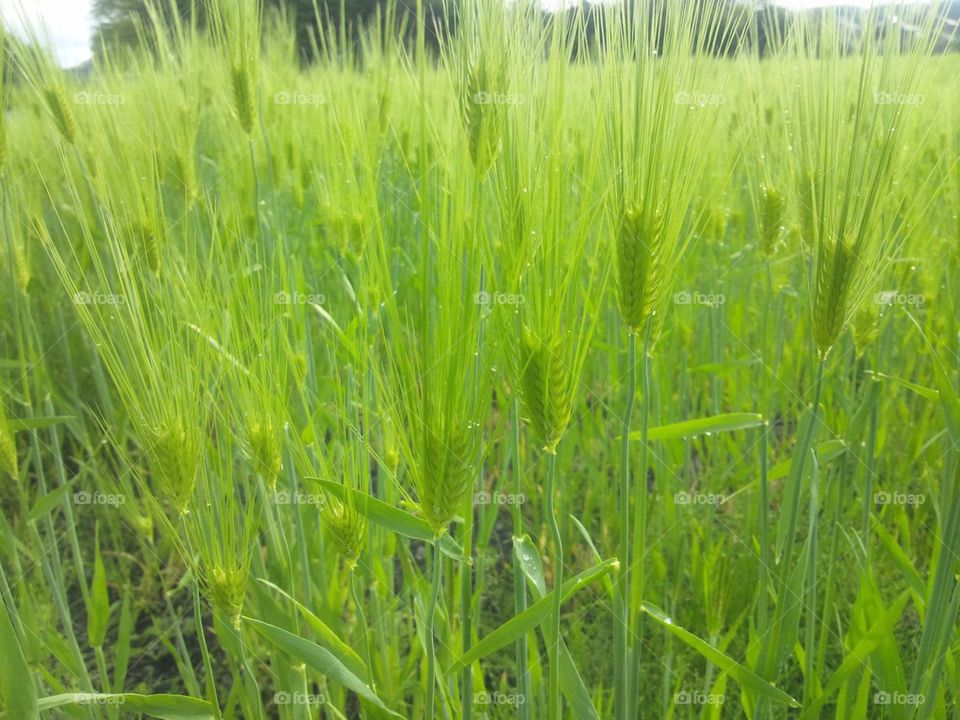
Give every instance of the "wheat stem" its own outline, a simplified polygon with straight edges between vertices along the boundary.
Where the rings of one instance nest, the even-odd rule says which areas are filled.
[[[549,674],[549,717],[553,720],[559,720],[562,716],[562,703],[560,691],[560,648],[562,640],[560,633],[560,616],[562,600],[563,564],[563,554],[562,537],[555,509],[556,463],[557,461],[556,452],[548,454],[548,467],[545,491],[546,499],[546,507],[554,548],[554,578],[552,596],[551,622],[556,640],[551,652]]]
[[[760,477],[758,514],[760,551],[758,625],[760,632],[766,632],[769,610],[768,586],[769,578],[770,558],[768,536],[769,485],[768,481],[769,469],[768,447],[770,426],[767,420],[760,429]],[[766,298],[763,314],[762,339],[763,355],[760,369],[761,401],[761,411],[767,419],[772,415],[772,405],[770,398],[768,379],[771,365],[769,334],[769,316],[773,298],[773,284],[771,260],[765,257]]]
[[[819,535],[819,472],[815,449],[809,451],[811,466],[810,489],[810,515],[808,529],[808,549],[806,587],[804,595],[805,614],[804,643],[805,666],[803,688],[803,703],[811,703],[816,683],[814,674],[815,662],[815,635],[817,615],[816,608],[818,535]],[[828,580],[828,592],[830,586]],[[825,611],[829,606],[825,605]]]
[[[524,698],[525,702],[518,704],[517,711],[518,720],[527,720],[529,716],[528,704],[532,698],[527,660],[528,646],[525,632],[516,641],[516,673],[519,697]],[[520,427],[521,423],[519,399],[515,397],[513,412],[514,478],[515,494],[518,498],[522,496],[522,471],[520,461]],[[515,615],[520,615],[527,607],[527,601],[525,579],[519,558],[514,552],[513,566]],[[513,538],[523,537],[523,520],[520,503],[514,503],[512,507],[513,521]]]
[[[442,585],[442,556],[438,536],[434,544],[434,561],[432,591],[426,618],[427,626],[426,633],[427,671],[425,695],[426,701],[425,720],[432,720],[435,716],[434,711],[436,683],[436,657],[435,634],[435,621],[436,609]]]
[[[618,578],[615,608],[616,617],[614,670],[615,674],[615,707],[616,717],[620,720],[628,720],[626,677],[627,679],[629,636],[629,618],[630,538],[629,532],[630,518],[630,434],[633,409],[636,392],[636,334],[631,330],[628,334],[629,357],[628,366],[627,395],[621,440],[620,507],[620,540],[619,547],[621,570]]]
[[[758,515],[759,519],[759,529],[758,533],[760,548],[758,626],[760,632],[766,632],[769,608],[768,588],[770,561],[767,514],[769,505],[769,469],[768,447],[770,426],[768,422],[764,422],[760,429],[760,479]]]
[[[231,628],[235,634],[239,652],[241,665],[243,669],[249,677],[252,684],[251,702],[257,710],[257,716],[258,720],[263,720],[263,708],[260,700],[261,692],[258,680],[250,664],[244,641],[242,627],[238,626]]]
[[[633,648],[630,654],[629,673],[627,681],[627,700],[630,705],[630,718],[637,717],[638,709],[641,667],[641,653],[643,644],[642,617],[639,608],[644,596],[645,568],[644,544],[646,535],[647,509],[648,444],[651,382],[650,384],[650,353],[653,330],[656,319],[652,315],[647,321],[645,332],[640,371],[641,385],[641,413],[639,478],[635,483],[634,492],[639,501],[637,511],[638,519],[634,526],[632,554],[636,566],[636,573],[632,578],[630,602],[630,613],[628,629],[633,635]]]
[[[193,549],[186,523],[186,516],[182,513],[180,517],[183,537],[184,537],[192,576],[192,588],[194,611],[197,637],[200,647],[204,670],[205,689],[208,701],[213,705],[217,720],[221,719],[221,713],[217,693],[216,685],[211,658],[204,631],[200,598],[199,577]]]
[[[461,652],[467,652],[472,644],[473,624],[473,563],[462,563],[460,568],[461,578]],[[466,509],[463,526],[463,544],[465,555],[479,565],[479,557],[473,558],[474,510],[479,514],[480,526],[484,526],[483,507],[475,508],[474,493],[470,492],[466,500]],[[468,666],[463,669],[461,676],[461,720],[471,720],[473,715],[473,697],[472,668]],[[474,401],[477,402],[477,395],[481,386],[480,378],[483,368],[484,320],[481,308],[477,338],[477,352],[474,364]],[[483,491],[483,432],[479,432],[476,480],[472,486],[477,491]],[[485,289],[485,271],[481,266],[479,287],[481,294]],[[478,566],[477,573],[480,578],[480,570]]]
[[[350,567],[350,589],[364,640],[364,649],[366,655],[368,682],[371,689],[376,693],[376,688],[372,658],[372,651],[370,634],[365,617],[365,613],[362,601],[362,596],[358,590],[357,585],[357,579],[356,566]]]

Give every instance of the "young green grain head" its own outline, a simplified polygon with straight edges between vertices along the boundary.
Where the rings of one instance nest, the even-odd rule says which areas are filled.
[[[813,310],[813,327],[814,337],[820,356],[824,357],[835,344],[846,324],[850,307],[850,294],[856,271],[856,249],[850,241],[843,239],[829,238],[821,244],[816,264]]]
[[[236,566],[229,567],[219,566],[213,566],[207,571],[205,581],[210,601],[215,611],[222,613],[234,629],[239,629],[244,602],[249,579],[249,574],[245,568]]]
[[[189,512],[181,517],[180,531],[187,534],[187,547],[196,553],[194,569],[202,580],[206,595],[214,610],[234,628],[238,628],[249,584],[252,555],[258,547],[262,508],[252,476],[237,464],[240,447],[233,443],[231,429],[225,417],[214,418],[214,429],[203,444],[204,461],[198,473],[194,499]]]
[[[459,104],[470,156],[478,176],[485,176],[500,154],[502,135],[501,119],[503,112],[498,101],[509,94],[510,75],[507,70],[511,53],[510,34],[505,30],[504,5],[480,1],[468,0],[460,6],[460,29],[457,35],[456,58],[447,58],[451,65],[457,69],[456,87],[459,94]]]
[[[271,490],[275,489],[277,478],[281,469],[281,453],[280,434],[272,418],[265,416],[248,418],[245,427],[245,439],[244,450],[247,457],[253,465],[255,471]]]
[[[77,124],[74,112],[63,85],[53,80],[43,91],[44,99],[54,122],[64,140],[71,145],[75,143],[77,135]]]
[[[246,56],[233,65],[230,72],[233,101],[237,118],[242,128],[248,135],[252,134],[256,118],[256,85],[254,73],[254,65]]]
[[[666,244],[661,213],[645,213],[637,207],[625,209],[620,220],[617,241],[617,288],[620,312],[624,322],[633,333],[640,333],[649,319],[654,318],[669,288],[666,270]]]
[[[28,290],[32,277],[32,272],[30,260],[27,254],[25,246],[21,243],[14,240],[12,247],[12,257],[15,281],[18,288],[22,293],[26,294]]]
[[[769,258],[774,254],[780,239],[786,219],[786,200],[783,194],[774,187],[763,186],[760,192],[760,239],[759,248],[762,256]]]
[[[171,503],[176,510],[181,513],[185,512],[192,497],[201,460],[201,448],[202,440],[199,429],[183,418],[171,416],[144,430],[147,451],[153,473],[154,486],[159,495]]]
[[[418,481],[418,496],[422,512],[430,524],[437,529],[445,528],[452,520],[472,484],[479,429],[470,426],[468,419],[454,416],[442,418],[437,417],[432,425],[423,428],[420,440],[420,461],[417,475]]]
[[[400,453],[400,476],[406,478],[421,514],[438,534],[445,531],[468,497],[476,474],[483,415],[489,406],[489,373],[479,370],[478,342],[482,307],[475,300],[480,289],[478,272],[470,271],[479,267],[475,229],[460,221],[439,222],[436,241],[424,250],[433,256],[424,262],[431,270],[415,301],[402,309],[394,307],[389,297],[385,306],[390,318],[384,328],[387,363],[380,382]],[[461,207],[447,207],[452,214],[463,211]]]
[[[856,32],[832,9],[819,20],[799,13],[791,21],[794,25],[787,34],[789,51],[802,57],[790,68],[798,74],[787,87],[797,94],[794,104],[796,118],[790,125],[789,144],[798,150],[790,155],[800,199],[803,241],[814,252],[810,281],[813,336],[820,358],[827,355],[876,283],[904,246],[912,227],[902,187],[923,150],[907,141],[920,119],[916,108],[883,101],[882,94],[906,98],[915,94],[921,70],[932,50],[943,17],[935,7],[903,5],[900,25],[913,24],[917,30],[908,35],[880,30],[887,23],[883,12],[876,7],[864,14],[862,32]]]
[[[262,6],[260,0],[215,0],[211,5],[212,24],[218,45],[227,58],[229,70],[229,79],[234,113],[241,127],[248,136],[252,134],[256,123],[257,115]]]
[[[356,565],[365,545],[366,533],[366,519],[350,502],[342,502],[328,495],[321,510],[323,525],[341,556],[347,569],[352,570]]]
[[[523,326],[519,364],[520,394],[527,417],[541,446],[547,453],[555,453],[557,445],[568,427],[572,413],[575,388],[562,345],[564,338],[548,335],[540,336],[531,328]]]
[[[135,254],[143,257],[147,267],[155,274],[159,274],[162,266],[160,234],[155,224],[146,219],[133,224],[129,231],[134,246],[133,250]]]
[[[13,432],[11,428],[5,412],[4,405],[0,401],[0,476],[5,474],[15,481],[19,480],[19,468],[17,451]]]
[[[502,92],[502,74],[488,72],[485,58],[470,64],[466,69],[462,82],[460,104],[470,155],[477,173],[482,176],[486,174],[495,161],[500,151],[500,135],[498,109],[494,101],[495,96]]]
[[[173,152],[171,161],[174,174],[178,181],[185,197],[190,204],[196,199],[197,193],[197,183],[195,165],[195,158],[192,148],[187,147]]]

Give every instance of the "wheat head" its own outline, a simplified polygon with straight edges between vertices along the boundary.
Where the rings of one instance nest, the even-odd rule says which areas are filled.
[[[239,122],[246,135],[252,134],[256,116],[256,90],[252,63],[243,59],[231,68],[231,81],[235,111]]]
[[[520,348],[520,395],[528,420],[544,450],[549,453],[554,453],[569,424],[572,415],[574,388],[560,339],[556,337],[541,337],[528,327],[523,326]]]
[[[761,189],[760,226],[760,252],[765,258],[773,255],[776,249],[786,217],[786,200],[782,193],[775,188],[766,186]]]
[[[19,477],[19,471],[18,458],[14,436],[6,417],[2,403],[0,403],[0,475],[5,473],[12,479],[16,481]]]
[[[824,240],[820,246],[816,263],[813,315],[813,328],[814,338],[820,357],[825,357],[838,339],[847,322],[849,311],[849,302],[856,271],[856,254],[854,244],[846,239],[838,240],[833,236]]]
[[[157,489],[161,496],[172,502],[176,509],[181,512],[185,511],[193,493],[201,458],[201,442],[198,430],[179,419],[174,419],[147,430],[147,445]]]
[[[440,532],[448,526],[471,488],[473,479],[472,470],[478,431],[470,428],[466,422],[458,423],[452,418],[437,429],[424,428],[420,452],[417,491],[421,511],[433,528]]]
[[[215,610],[223,614],[234,629],[239,629],[248,580],[248,574],[243,568],[216,566],[211,568],[207,578],[207,584],[210,601]]]
[[[77,136],[77,125],[75,116],[62,86],[57,84],[48,85],[44,92],[45,99],[54,121],[63,138],[70,144],[74,144]]]
[[[624,322],[632,332],[639,333],[649,319],[656,316],[656,309],[667,290],[667,284],[663,224],[662,214],[656,213],[653,218],[636,208],[630,208],[623,213],[620,223],[617,245],[618,298],[621,315]]]
[[[281,450],[279,435],[273,422],[270,418],[249,419],[246,429],[246,453],[253,465],[256,473],[260,476],[271,490],[275,489],[277,478],[281,469]]]
[[[321,512],[325,526],[328,531],[333,542],[342,558],[348,570],[352,570],[356,565],[365,544],[366,518],[348,503],[341,502],[335,498],[328,496]]]

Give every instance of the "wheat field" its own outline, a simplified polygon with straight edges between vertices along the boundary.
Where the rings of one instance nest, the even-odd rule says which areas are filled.
[[[960,701],[957,624],[960,556],[960,57],[940,50],[957,25],[934,3],[804,13],[761,14],[753,2],[656,0],[588,5],[548,16],[524,1],[464,0],[441,15],[387,1],[367,27],[316,36],[313,63],[298,57],[294,25],[252,0],[207,0],[205,21],[166,22],[158,5],[134,47],[105,50],[87,76],[64,71],[40,48],[4,36],[2,79],[0,326],[0,718],[329,719],[956,718]]]

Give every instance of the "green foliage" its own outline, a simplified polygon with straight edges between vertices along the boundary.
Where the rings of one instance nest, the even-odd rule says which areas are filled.
[[[435,50],[417,22],[432,25],[436,6],[358,8],[368,22],[317,21],[293,28],[304,7],[278,20],[269,1],[202,4],[101,5],[104,41],[89,76],[61,71],[29,40],[4,39],[5,154],[0,175],[0,709],[6,717],[169,718],[551,717],[780,717],[792,705],[800,716],[949,718],[956,701],[956,556],[960,551],[957,368],[960,184],[960,64],[937,52],[948,29],[929,5],[903,6],[894,25],[886,10],[803,13],[677,0],[577,8],[545,17],[533,4],[470,0],[439,26]],[[914,708],[882,701],[925,696]]]

